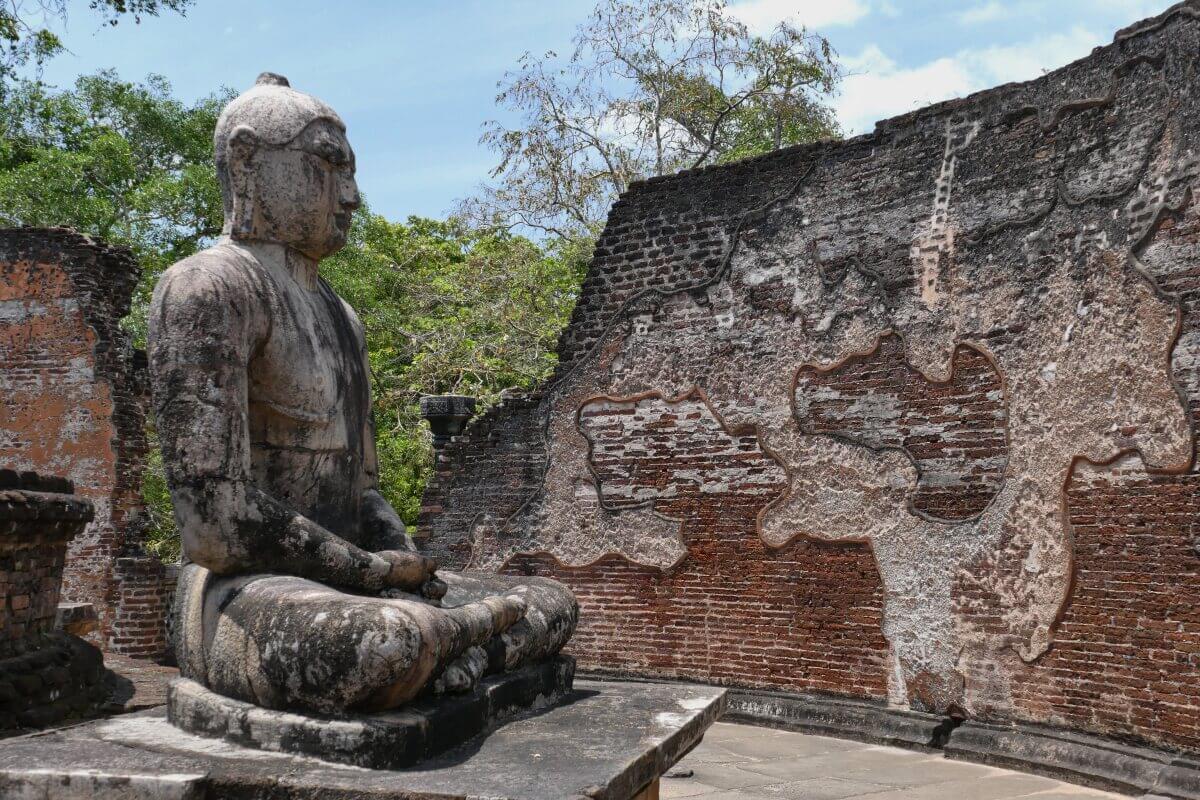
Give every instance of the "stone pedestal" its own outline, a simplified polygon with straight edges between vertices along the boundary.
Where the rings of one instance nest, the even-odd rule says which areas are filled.
[[[303,755],[375,769],[393,769],[411,766],[456,746],[522,712],[550,708],[571,691],[574,675],[574,659],[562,655],[549,661],[487,678],[466,694],[434,696],[394,711],[332,718],[285,711],[275,711],[219,695],[189,679],[175,679],[168,690],[167,717],[176,727],[202,736],[220,738],[244,747]]]
[[[86,713],[105,698],[102,657],[96,648],[68,632],[56,630],[59,595],[68,543],[93,517],[92,503],[74,495],[72,486],[64,480],[0,469],[0,731],[48,726],[73,715]]]
[[[474,414],[477,402],[475,397],[457,395],[427,395],[420,398],[420,414],[427,421],[433,434],[433,442],[435,449],[442,449],[456,436],[462,433],[467,423]]]
[[[714,687],[673,684],[577,681],[573,692],[556,705],[519,716],[496,729],[408,769],[396,771],[364,769],[291,754],[254,749],[182,732],[167,721],[164,710],[133,714],[50,733],[10,740],[0,750],[0,799],[43,796],[52,789],[79,800],[112,800],[129,797],[132,786],[143,799],[232,796],[271,800],[330,797],[346,800],[442,800],[485,797],[497,800],[648,800],[657,797],[657,779],[697,744],[725,708],[725,691]]]

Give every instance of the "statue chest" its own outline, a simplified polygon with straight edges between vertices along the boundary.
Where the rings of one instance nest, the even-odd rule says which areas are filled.
[[[352,319],[339,299],[323,283],[316,292],[281,292],[273,301],[270,331],[249,364],[249,404],[251,439],[255,445],[311,451],[361,451],[364,425],[369,409],[364,347],[357,321]]]

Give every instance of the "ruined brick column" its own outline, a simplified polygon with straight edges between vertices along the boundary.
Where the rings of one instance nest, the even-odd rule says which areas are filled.
[[[41,728],[75,714],[87,712],[104,699],[106,691],[102,683],[103,665],[99,650],[79,638],[54,629],[67,543],[93,519],[93,506],[89,501],[73,494],[73,487],[65,480],[0,469],[0,732],[17,728]]]
[[[109,247],[68,229],[0,229],[0,380],[5,400],[0,406],[0,466],[66,476],[95,507],[94,520],[70,543],[63,578],[63,601],[94,604],[100,625],[92,638],[104,648],[137,655],[161,655],[165,646],[162,590],[147,588],[148,576],[163,566],[138,551],[141,510],[140,486],[146,449],[145,426],[146,383],[144,362],[119,324],[128,312],[140,269],[127,249]],[[162,607],[146,613],[146,598]]]

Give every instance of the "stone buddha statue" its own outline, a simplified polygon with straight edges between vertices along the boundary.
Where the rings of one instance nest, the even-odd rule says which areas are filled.
[[[185,557],[177,595],[176,646],[181,674],[219,694],[268,708],[335,713],[391,709],[423,694],[469,690],[484,674],[509,670],[556,655],[572,634],[579,612],[566,587],[546,579],[444,573],[417,551],[402,522],[379,490],[364,331],[354,312],[319,276],[319,261],[344,246],[353,211],[360,205],[353,153],[338,115],[326,103],[291,88],[283,77],[267,73],[223,110],[215,132],[215,154],[225,213],[224,233],[215,246],[171,266],[155,289],[150,316],[149,353],[158,430]]]

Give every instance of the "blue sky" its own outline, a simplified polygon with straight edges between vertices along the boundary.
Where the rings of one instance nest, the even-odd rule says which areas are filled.
[[[572,33],[593,7],[595,0],[341,0],[198,0],[185,18],[171,15],[110,27],[100,25],[83,0],[73,0],[63,38],[70,51],[46,66],[44,79],[63,86],[79,75],[110,67],[129,80],[159,72],[170,80],[177,95],[189,101],[224,85],[244,90],[263,69],[284,73],[297,88],[321,96],[344,116],[358,159],[359,182],[373,209],[395,220],[414,214],[440,217],[484,178],[495,159],[478,141],[482,121],[502,116],[493,105],[496,83],[524,52],[569,51]],[[767,30],[786,16],[828,36],[850,73],[833,105],[850,133],[869,131],[876,120],[1008,81],[1029,79],[1087,54],[1093,47],[1110,42],[1114,30],[1169,7],[1170,0],[731,0],[732,11],[753,28]]]

